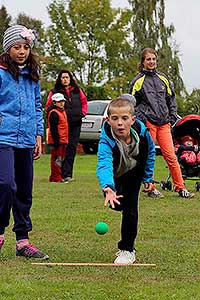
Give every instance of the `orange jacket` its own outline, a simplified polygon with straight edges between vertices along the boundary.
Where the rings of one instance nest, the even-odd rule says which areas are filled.
[[[54,144],[55,141],[54,140],[52,136],[50,128],[51,128],[50,123],[50,116],[52,112],[56,112],[57,113],[59,118],[58,127],[59,140],[59,144],[67,144],[68,142],[68,123],[66,114],[65,110],[53,109],[52,109],[49,114],[48,117],[48,129],[49,127],[48,134],[48,144]]]

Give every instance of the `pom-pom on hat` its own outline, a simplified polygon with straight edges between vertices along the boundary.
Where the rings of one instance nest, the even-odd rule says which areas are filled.
[[[52,97],[52,100],[57,102],[62,101],[66,101],[66,100],[63,94],[59,93],[55,93]]]
[[[24,26],[20,25],[14,25],[10,27],[5,31],[3,39],[3,49],[6,53],[14,44],[19,43],[25,43],[29,45],[32,49],[34,43],[35,37],[33,30],[29,29]]]

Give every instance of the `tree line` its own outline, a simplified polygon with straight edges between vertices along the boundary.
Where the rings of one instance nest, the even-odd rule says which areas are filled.
[[[124,9],[116,8],[112,8],[109,0],[53,0],[47,8],[50,20],[50,25],[46,28],[41,20],[35,19],[21,12],[14,21],[9,14],[4,4],[0,9],[0,24],[1,28],[0,37],[0,49],[2,53],[2,44],[3,34],[6,28],[14,23],[25,25],[29,28],[34,29],[37,34],[37,41],[34,49],[41,63],[41,82],[42,94],[45,102],[48,91],[52,88],[58,73],[62,69],[69,69],[74,75],[79,84],[85,91],[89,100],[112,98],[129,91],[132,78],[137,74],[137,66],[140,59],[140,52],[143,48],[150,47],[154,48],[158,54],[158,70],[165,73],[173,83],[177,97],[178,107],[178,114],[183,115],[195,112],[195,106],[200,104],[199,96],[200,90],[194,89],[191,94],[188,94],[181,76],[180,71],[182,66],[179,56],[179,50],[175,42],[173,37],[175,29],[172,23],[168,27],[165,23],[165,0],[129,0],[129,7]]]

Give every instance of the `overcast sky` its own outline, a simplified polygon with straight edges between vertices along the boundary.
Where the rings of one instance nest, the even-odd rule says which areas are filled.
[[[174,38],[179,47],[180,52],[181,56],[180,56],[183,69],[182,73],[182,77],[187,89],[190,93],[194,87],[200,89],[199,67],[198,64],[200,52],[200,40],[199,36],[200,26],[200,0],[165,0],[166,6],[165,15],[166,13],[166,23],[168,26],[171,22],[174,24],[176,31]],[[48,15],[46,7],[53,1],[51,0],[36,0],[32,1],[24,0],[0,0],[0,5],[4,4],[12,18],[16,17],[18,13],[23,12],[28,15],[35,18],[42,20],[44,24],[48,25],[49,23]],[[128,6],[128,0],[112,0],[111,3],[116,7],[123,7]]]

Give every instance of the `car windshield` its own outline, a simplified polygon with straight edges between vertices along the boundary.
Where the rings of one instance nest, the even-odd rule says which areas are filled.
[[[104,102],[88,102],[88,114],[93,115],[103,115],[106,108],[108,104],[107,102],[103,103]]]

